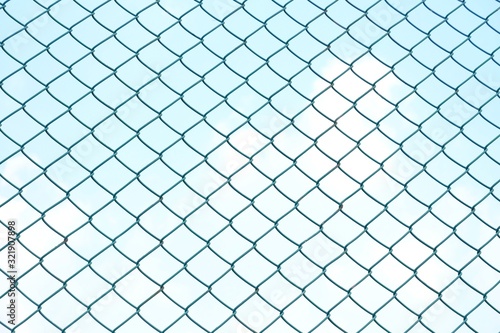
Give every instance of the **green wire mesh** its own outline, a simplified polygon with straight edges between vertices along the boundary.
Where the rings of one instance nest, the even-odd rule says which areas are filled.
[[[2,314],[0,332],[496,332],[500,331],[499,242],[500,108],[500,3],[496,1],[252,0],[72,1],[2,1],[0,11],[0,218],[2,222],[2,253],[6,258],[8,219],[16,219],[19,270],[17,282],[18,311],[15,326]],[[7,282],[1,284],[2,305],[9,301]],[[5,258],[0,269],[8,277]]]

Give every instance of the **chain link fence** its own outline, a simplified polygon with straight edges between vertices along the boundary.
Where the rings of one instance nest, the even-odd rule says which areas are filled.
[[[500,200],[499,196],[500,154],[500,2],[491,0],[384,0],[144,0],[92,1],[13,0],[0,3],[0,191],[2,306],[0,332],[442,332],[498,332],[500,328]]]

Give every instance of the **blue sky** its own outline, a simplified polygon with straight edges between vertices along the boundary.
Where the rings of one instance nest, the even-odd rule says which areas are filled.
[[[195,322],[209,331],[232,332],[290,332],[383,331],[379,325],[392,332],[426,332],[422,323],[434,331],[493,332],[500,324],[498,286],[498,228],[499,124],[499,3],[495,1],[322,1],[219,0],[217,1],[118,1],[4,2],[0,14],[0,83],[0,175],[0,218],[17,218],[21,234],[19,240],[20,289],[36,303],[43,303],[40,312],[58,326],[49,324],[26,297],[19,295],[19,331],[59,332],[81,316],[68,332],[105,332],[101,325],[123,332],[154,331],[144,320],[162,331],[202,332]],[[440,292],[449,308],[436,301]],[[486,292],[490,305],[481,302]],[[140,314],[127,321],[140,306]],[[67,281],[67,291],[58,280]],[[466,314],[468,327],[461,322]]]

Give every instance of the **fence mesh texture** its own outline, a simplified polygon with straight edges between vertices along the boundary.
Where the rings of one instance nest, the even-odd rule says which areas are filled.
[[[11,0],[0,3],[0,190],[2,305],[0,332],[237,332],[498,332],[500,328],[500,184],[500,2],[491,0],[84,0]]]

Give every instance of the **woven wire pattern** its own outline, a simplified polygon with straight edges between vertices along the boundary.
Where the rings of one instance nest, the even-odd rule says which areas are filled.
[[[2,252],[5,257],[7,219],[18,219],[19,283],[19,314],[14,327],[1,318],[0,332],[498,332],[500,325],[499,242],[500,108],[500,4],[496,1],[252,0],[11,1],[0,3],[0,216],[2,223]],[[2,302],[7,300],[8,284],[1,284]]]

